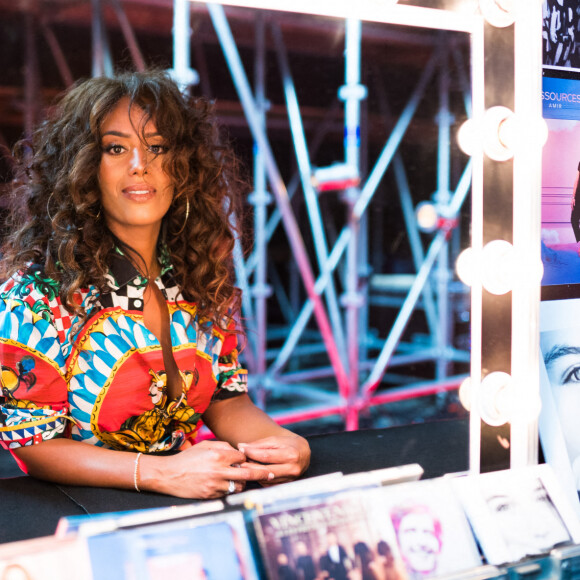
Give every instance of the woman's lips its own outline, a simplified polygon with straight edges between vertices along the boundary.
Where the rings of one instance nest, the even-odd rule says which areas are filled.
[[[124,196],[129,199],[133,201],[140,202],[144,202],[149,200],[154,197],[156,192],[155,188],[149,186],[143,185],[137,185],[133,186],[128,186],[122,190]]]

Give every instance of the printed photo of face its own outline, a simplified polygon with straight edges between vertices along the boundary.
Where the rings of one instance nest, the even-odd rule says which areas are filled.
[[[556,545],[571,540],[568,531],[540,479],[536,478],[523,477],[508,481],[502,478],[488,479],[486,484],[482,479],[481,487],[483,495],[493,519],[506,544],[511,561],[517,561],[525,557],[547,552]]]
[[[426,506],[416,505],[404,510],[394,512],[392,517],[396,532],[401,555],[409,571],[423,576],[431,574],[436,570],[441,549],[441,524]]]
[[[552,393],[575,480],[577,489],[580,489],[580,423],[578,419],[578,409],[580,409],[580,327],[572,327],[540,333],[540,346]]]

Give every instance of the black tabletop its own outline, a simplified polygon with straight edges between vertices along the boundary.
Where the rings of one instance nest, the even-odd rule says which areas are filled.
[[[405,426],[308,436],[312,451],[312,461],[305,478],[340,471],[346,474],[414,463],[418,463],[424,470],[423,479],[468,470],[468,421],[464,418],[429,422]],[[188,500],[152,493],[102,488],[57,485],[40,481],[22,474],[9,453],[0,450],[0,542],[14,541],[53,534],[60,516],[91,514],[188,504]]]

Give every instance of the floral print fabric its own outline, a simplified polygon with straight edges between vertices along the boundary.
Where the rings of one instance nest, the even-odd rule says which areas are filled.
[[[198,319],[196,305],[183,299],[171,275],[171,266],[164,259],[161,276],[155,281],[167,301],[174,358],[180,370],[183,381],[181,397],[170,401],[165,393],[165,374],[161,347],[157,339],[143,324],[143,295],[147,282],[123,256],[118,255],[112,264],[109,280],[110,292],[99,296],[94,287],[79,292],[79,300],[90,314],[83,325],[60,304],[58,283],[43,276],[41,268],[33,268],[26,274],[17,275],[0,286],[0,360],[1,364],[0,423],[0,444],[10,449],[62,436],[100,446],[146,452],[162,451],[177,448],[186,440],[193,440],[201,424],[199,419],[212,401],[247,393],[246,371],[239,364],[237,346],[238,340],[233,328],[224,332]]]

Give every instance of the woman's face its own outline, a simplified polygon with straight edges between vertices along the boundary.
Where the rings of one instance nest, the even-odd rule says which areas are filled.
[[[541,333],[540,340],[542,352],[553,395],[571,462],[580,456],[580,430],[578,420],[578,410],[580,406],[580,330],[576,327],[550,331]]]
[[[168,149],[163,138],[158,132],[152,120],[147,121],[143,109],[133,105],[129,111],[129,98],[123,98],[105,119],[101,127],[102,139],[101,143],[102,155],[98,174],[103,210],[107,224],[113,233],[123,241],[131,243],[136,235],[150,235],[157,239],[162,219],[170,207],[173,196],[173,187],[172,178],[162,169],[162,160]],[[144,135],[145,143],[141,140],[140,135]]]
[[[570,539],[566,528],[540,480],[536,479],[522,479],[511,487],[504,485],[495,489],[489,489],[484,493],[487,504],[501,531],[513,558],[518,559],[528,555],[533,555],[550,549],[556,544]]]

